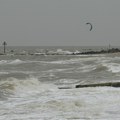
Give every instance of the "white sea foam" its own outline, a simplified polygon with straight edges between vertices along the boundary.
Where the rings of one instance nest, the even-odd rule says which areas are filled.
[[[55,51],[47,51],[47,54],[51,54],[52,56],[52,54],[61,55],[69,55],[73,54],[73,52],[66,50],[58,49]]]
[[[59,83],[66,84],[72,84],[73,82],[73,84],[79,81],[78,79],[62,79],[58,80]]]
[[[66,51],[65,51],[61,49],[57,49],[57,51],[55,51],[59,54],[66,54],[64,55],[68,54],[72,54],[74,52]]]
[[[17,60],[9,61],[8,65],[9,64],[14,64],[14,65],[23,63],[25,62],[19,59],[15,59]]]
[[[9,72],[4,71],[0,71],[1,76],[2,75],[5,74],[9,74]]]
[[[0,61],[0,65],[12,64],[16,64],[14,65],[23,63],[25,62],[19,59],[14,59],[16,60],[2,60]]]
[[[82,58],[73,58],[75,59],[63,60],[59,60],[55,61],[45,62],[44,63],[57,64],[71,64],[80,63],[81,59]]]
[[[104,69],[105,67],[107,71],[111,71],[112,73],[116,73],[120,72],[120,64],[119,66],[120,61],[120,57],[100,57],[96,58],[96,60],[94,60],[96,64],[96,69],[100,69],[98,68],[106,70]]]
[[[1,80],[0,83],[0,88],[3,88],[3,90],[8,92],[10,91],[14,92],[12,93],[20,97],[33,95],[39,93],[45,92],[46,91],[55,89],[55,87],[53,87],[53,85],[44,84],[40,82],[37,78],[33,77],[32,77],[25,79],[18,79],[10,77],[10,78],[5,79],[7,80]]]
[[[93,57],[84,57],[86,56],[82,57],[81,56],[77,58],[72,57],[74,58],[63,60],[51,61],[47,62],[43,61],[40,61],[44,63],[57,64],[74,64],[79,63],[80,64],[86,62],[92,62],[99,63],[100,62],[101,64],[101,60],[102,61],[106,58],[102,57],[95,56]]]
[[[53,69],[45,71],[42,72],[52,73],[51,72],[53,73],[58,72],[62,72],[67,71],[74,70],[74,68],[67,68],[65,69]]]
[[[0,61],[0,65],[16,65],[28,63],[41,63],[41,61],[37,61],[27,60],[23,61],[25,60],[15,59],[13,60],[2,60]]]
[[[0,65],[8,63],[8,61],[6,60],[1,60],[0,63]]]
[[[103,120],[111,120],[116,119],[114,120],[119,120],[120,114],[119,116],[120,107],[119,103],[120,99],[120,89],[113,88],[107,87],[102,87],[97,88],[90,88],[74,89],[62,90],[58,90],[49,92],[42,95],[37,96],[37,100],[35,96],[28,97],[27,102],[26,99],[11,99],[11,104],[7,103],[5,104],[7,107],[11,116],[12,113],[12,117],[7,119],[8,120],[17,119],[21,118],[24,120],[28,120],[32,118],[34,120],[38,119],[41,120],[45,119],[48,120],[56,120],[56,119],[60,120],[73,119],[71,120],[80,119],[85,120],[90,119],[94,120],[98,119]],[[5,111],[1,111],[1,113],[3,113],[8,112],[6,109]],[[4,108],[3,103],[0,108]],[[1,118],[5,118],[5,114],[4,116]]]
[[[83,66],[76,69],[76,73],[77,71],[80,72],[88,72],[92,71],[96,69],[96,65],[83,65]]]
[[[8,64],[15,65],[19,64],[32,63],[36,63],[41,61],[34,61],[26,60],[24,61],[19,59],[15,59],[15,60],[8,61]]]
[[[104,63],[103,65],[107,67],[109,72],[110,70],[112,73],[116,73],[120,72],[120,64],[116,63]]]

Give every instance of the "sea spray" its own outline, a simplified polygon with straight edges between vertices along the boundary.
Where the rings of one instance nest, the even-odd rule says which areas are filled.
[[[15,95],[23,97],[23,96],[27,96],[35,94],[44,92],[49,90],[56,89],[56,87],[54,85],[50,84],[49,85],[41,82],[35,77],[31,76],[30,78],[23,79],[19,79],[13,78],[11,77],[0,81],[0,88],[3,92],[8,93],[10,92],[11,93]]]

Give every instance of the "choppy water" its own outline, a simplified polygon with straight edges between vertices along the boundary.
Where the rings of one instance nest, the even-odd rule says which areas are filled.
[[[72,55],[12,55],[1,55],[0,58],[0,120],[77,120],[111,120],[115,119],[116,120],[120,120],[120,88],[105,87],[85,88],[75,88],[75,85],[79,84],[107,82],[112,81],[120,81],[120,53],[114,53],[116,54],[86,55],[78,55],[80,56]],[[77,48],[72,47],[68,49],[67,48],[63,51],[71,52],[76,51],[81,51]],[[30,51],[34,53],[37,49],[41,50],[40,48],[30,47],[29,46],[29,50],[24,48],[26,52]],[[52,48],[51,51],[54,50],[58,52],[62,52],[64,48]],[[72,89],[57,89],[60,87],[69,87]],[[44,51],[44,48],[41,49]]]

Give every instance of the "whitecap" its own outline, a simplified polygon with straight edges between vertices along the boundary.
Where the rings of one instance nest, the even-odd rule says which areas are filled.
[[[2,65],[8,63],[8,60],[1,60],[0,63]]]
[[[47,51],[47,54],[52,55],[52,54],[61,55],[69,55],[73,54],[73,52],[66,50],[58,49],[55,51]]]
[[[65,51],[61,49],[57,49],[56,53],[59,54],[65,55],[64,54],[66,55],[71,54],[74,52],[66,51]]]
[[[81,72],[88,72],[92,71],[96,69],[96,65],[85,65],[77,69],[77,71],[81,70]]]
[[[40,93],[44,93],[43,92],[55,89],[58,89],[52,84],[45,84],[39,81],[39,79],[33,76],[28,77],[30,78],[23,79],[19,79],[11,77],[10,77],[6,79],[2,79],[0,82],[0,88],[2,88],[1,91],[2,89],[5,93],[9,93],[9,92],[13,94],[14,96],[25,97],[33,95]]]
[[[57,83],[62,84],[60,83],[65,84],[73,84],[79,81],[78,79],[59,79]]]
[[[4,71],[0,71],[0,75],[7,74],[9,74],[9,72]]]
[[[120,64],[116,63],[104,63],[103,65],[107,67],[109,72],[110,70],[112,73],[116,73],[120,72]]]
[[[11,61],[7,64],[20,64],[25,62],[19,59],[17,59],[12,61]]]

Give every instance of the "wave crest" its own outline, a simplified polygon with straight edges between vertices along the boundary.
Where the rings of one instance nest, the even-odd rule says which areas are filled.
[[[20,97],[33,95],[38,93],[42,93],[49,90],[53,90],[50,88],[56,88],[52,86],[54,85],[46,84],[44,84],[40,82],[37,78],[33,77],[28,78],[24,79],[18,79],[10,77],[10,78],[5,79],[7,80],[1,80],[0,83],[0,90],[1,88],[0,95],[1,93],[3,97],[4,96],[8,97],[12,95],[18,96]]]

